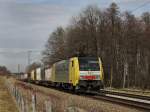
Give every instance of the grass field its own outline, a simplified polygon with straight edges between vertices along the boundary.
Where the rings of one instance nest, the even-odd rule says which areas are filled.
[[[15,80],[16,79],[9,77],[11,78],[5,78],[5,80],[7,83],[6,85],[10,87],[10,83],[13,87],[17,87],[22,96],[26,101],[28,106],[28,111],[26,112],[32,112],[32,96],[34,95],[36,96],[35,100],[36,98],[35,108],[36,106],[36,112],[45,112],[46,106],[45,104],[48,100],[47,106],[51,108],[52,110],[52,112],[141,112],[141,111],[136,109],[120,105],[111,103],[110,102],[106,102],[102,100],[97,100],[90,98],[88,98],[82,95],[82,96],[68,93],[60,91],[50,88],[39,86],[30,83],[26,83],[21,81]],[[16,111],[10,111],[13,112],[18,112]],[[4,112],[2,111],[0,111],[0,112]],[[7,112],[6,110],[5,112]]]
[[[39,101],[38,106],[39,108],[42,104],[44,100],[42,99],[47,99],[44,97],[48,97],[48,99],[52,101],[53,106],[54,110],[54,112],[141,112],[141,111],[127,107],[115,104],[114,104],[100,100],[96,100],[89,98],[83,96],[70,94],[53,89],[49,88],[47,88],[31,84],[25,84],[24,82],[25,85],[22,87],[27,88],[27,86],[28,86],[35,89],[33,90],[36,90],[37,97],[37,101]],[[28,93],[27,90],[23,90],[23,93]],[[22,84],[22,82],[19,81],[19,85]],[[67,109],[69,111],[64,111]],[[23,88],[19,88],[20,90]],[[30,90],[32,90],[31,88]],[[42,103],[40,103],[41,101]]]
[[[0,77],[0,112],[18,112],[18,110],[15,103],[13,99],[9,93],[6,87],[5,88],[3,77]]]

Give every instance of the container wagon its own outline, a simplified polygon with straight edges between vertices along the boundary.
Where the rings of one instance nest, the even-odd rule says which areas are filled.
[[[104,88],[104,82],[103,84],[104,76],[101,58],[97,57],[74,57],[69,59],[60,61],[55,63],[50,67],[46,69],[43,70],[45,71],[41,73],[41,68],[37,68],[36,70],[32,70],[31,73],[31,80],[36,81],[40,81],[48,83],[52,85],[53,86],[59,87],[76,91],[86,91],[90,90],[95,91],[99,91],[99,90]]]

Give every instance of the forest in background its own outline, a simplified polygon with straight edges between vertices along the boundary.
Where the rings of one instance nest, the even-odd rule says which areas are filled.
[[[0,66],[0,76],[3,75],[3,76],[6,75],[10,75],[10,71],[4,66]]]
[[[136,16],[131,12],[125,11],[127,12],[120,12],[119,8],[116,3],[112,3],[108,8],[104,9],[100,9],[99,7],[91,5],[87,7],[83,10],[76,16],[72,18],[70,23],[66,28],[60,27],[56,28],[56,30],[51,33],[49,38],[45,46],[45,50],[43,52],[43,57],[42,62],[46,65],[51,65],[56,62],[60,60],[67,59],[74,56],[92,56],[97,57],[97,56],[101,57],[103,63],[105,79],[105,85],[108,86],[120,88],[124,87],[131,88],[135,88],[150,89],[150,12],[145,12],[140,16]]]

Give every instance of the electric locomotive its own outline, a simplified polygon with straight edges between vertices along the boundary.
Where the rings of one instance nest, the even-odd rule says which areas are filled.
[[[102,62],[100,58],[98,57],[72,57],[72,58],[65,60],[59,61],[55,63],[49,68],[45,69],[45,72],[39,72],[41,76],[37,76],[40,77],[44,77],[41,75],[44,75],[45,79],[41,79],[46,82],[47,82],[51,85],[57,87],[66,88],[64,89],[69,89],[77,91],[87,91],[89,90],[94,91],[98,91],[104,87],[103,78],[104,80],[104,75],[103,71]],[[31,74],[35,74],[30,76],[34,77],[30,79],[32,79],[36,82],[37,80],[40,81],[39,79],[36,79],[37,77],[34,71],[33,73],[33,70]]]

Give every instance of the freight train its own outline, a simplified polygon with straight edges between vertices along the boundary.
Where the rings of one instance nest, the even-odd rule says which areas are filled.
[[[29,81],[42,84],[48,84],[55,87],[59,87],[75,91],[99,91],[99,90],[104,88],[104,82],[103,84],[104,76],[101,58],[97,57],[72,57],[72,58],[65,60],[59,61],[55,63],[50,67],[46,68],[37,68],[31,71],[30,76],[28,73],[28,78],[26,74],[26,77],[28,80]]]

